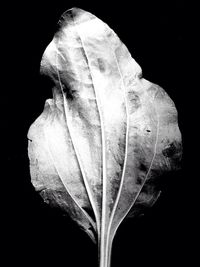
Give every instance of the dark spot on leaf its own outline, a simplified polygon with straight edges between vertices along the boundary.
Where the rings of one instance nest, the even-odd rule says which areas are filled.
[[[142,185],[143,180],[141,176],[138,176],[137,179],[137,183],[138,185]]]
[[[142,71],[138,74],[138,78],[141,79],[142,79],[143,76]]]
[[[176,145],[175,147],[174,143],[171,143],[168,147],[163,150],[163,155],[166,157],[172,157],[176,152]]]
[[[141,105],[140,99],[139,97],[135,92],[131,91],[129,93],[128,91],[128,96],[130,103],[130,112],[132,113],[138,109]]]
[[[73,88],[66,85],[67,84],[62,84],[62,88],[65,95],[66,95],[66,99],[70,101],[74,100],[76,91],[74,90],[73,89]]]
[[[147,167],[142,163],[140,165],[140,170],[146,172],[147,171]]]
[[[150,132],[152,132],[148,129],[145,131]]]
[[[103,60],[104,59],[98,58],[97,60],[100,72],[105,72],[106,68],[105,69],[105,64]]]

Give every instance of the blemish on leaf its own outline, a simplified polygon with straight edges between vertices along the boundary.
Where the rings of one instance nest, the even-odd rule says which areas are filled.
[[[106,69],[104,60],[102,58],[98,58],[97,60],[100,72],[103,72],[101,73],[105,72]]]
[[[163,150],[163,155],[166,157],[172,157],[176,152],[176,148],[174,144],[175,143],[171,143],[170,145]]]

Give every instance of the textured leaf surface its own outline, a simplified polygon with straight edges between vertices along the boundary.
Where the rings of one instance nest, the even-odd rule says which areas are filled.
[[[181,155],[181,136],[177,122],[177,112],[173,102],[162,88],[142,78],[140,67],[131,56],[128,50],[115,33],[103,22],[93,15],[77,8],[64,12],[59,22],[60,28],[45,51],[41,63],[41,72],[49,77],[54,81],[53,98],[46,101],[44,111],[29,129],[29,154],[32,183],[46,202],[59,207],[71,216],[90,236],[94,242],[96,234],[99,250],[101,267],[110,267],[110,252],[115,232],[124,218],[129,213],[134,216],[148,206],[152,206],[161,192],[156,187],[156,180],[161,179],[163,172],[178,169]]]

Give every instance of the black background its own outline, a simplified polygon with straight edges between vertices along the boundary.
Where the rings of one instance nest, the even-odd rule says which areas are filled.
[[[192,229],[193,214],[191,200],[187,195],[190,188],[188,181],[192,176],[191,170],[188,166],[191,161],[189,154],[189,146],[187,142],[188,130],[186,126],[192,120],[188,116],[186,105],[188,97],[188,47],[188,25],[187,4],[183,1],[131,1],[127,2],[123,1],[113,4],[108,1],[88,3],[84,1],[50,1],[46,4],[29,2],[8,6],[7,18],[3,24],[8,35],[6,42],[9,53],[6,82],[7,85],[3,91],[3,108],[6,114],[2,119],[2,124],[6,129],[6,137],[8,141],[3,142],[6,149],[6,177],[8,184],[3,204],[7,204],[6,212],[6,227],[5,232],[8,251],[6,256],[7,264],[11,260],[22,265],[28,266],[34,263],[45,266],[97,266],[97,250],[86,234],[68,218],[62,216],[58,211],[50,209],[35,192],[30,181],[27,153],[27,132],[29,127],[42,111],[46,99],[52,97],[51,89],[44,85],[39,73],[40,61],[44,50],[53,37],[58,19],[64,11],[74,6],[84,9],[91,12],[104,21],[115,31],[128,48],[132,55],[142,68],[144,77],[149,80],[163,87],[174,101],[178,110],[179,118],[179,124],[183,137],[183,145],[184,151],[182,163],[182,170],[169,176],[163,177],[163,192],[159,200],[151,210],[139,219],[123,221],[114,240],[112,258],[112,266],[143,266],[147,264],[156,266],[173,265],[181,266],[189,261],[191,266],[192,257],[190,253],[191,241],[194,237]]]

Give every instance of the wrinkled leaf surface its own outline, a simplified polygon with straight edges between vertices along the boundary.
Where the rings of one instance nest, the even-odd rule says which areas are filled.
[[[177,122],[177,112],[173,102],[162,88],[142,78],[140,67],[131,56],[128,50],[115,33],[109,26],[93,15],[80,9],[74,8],[64,13],[59,22],[59,30],[44,52],[41,63],[41,73],[46,75],[54,81],[53,98],[46,101],[44,111],[32,125],[29,130],[28,136],[29,140],[29,150],[31,178],[34,186],[46,202],[53,206],[59,207],[81,226],[98,245],[99,251],[100,267],[110,267],[110,253],[113,239],[117,229],[128,213],[134,216],[147,207],[152,206],[159,196],[160,192],[156,185],[164,172],[179,168],[181,152],[181,136]]]

